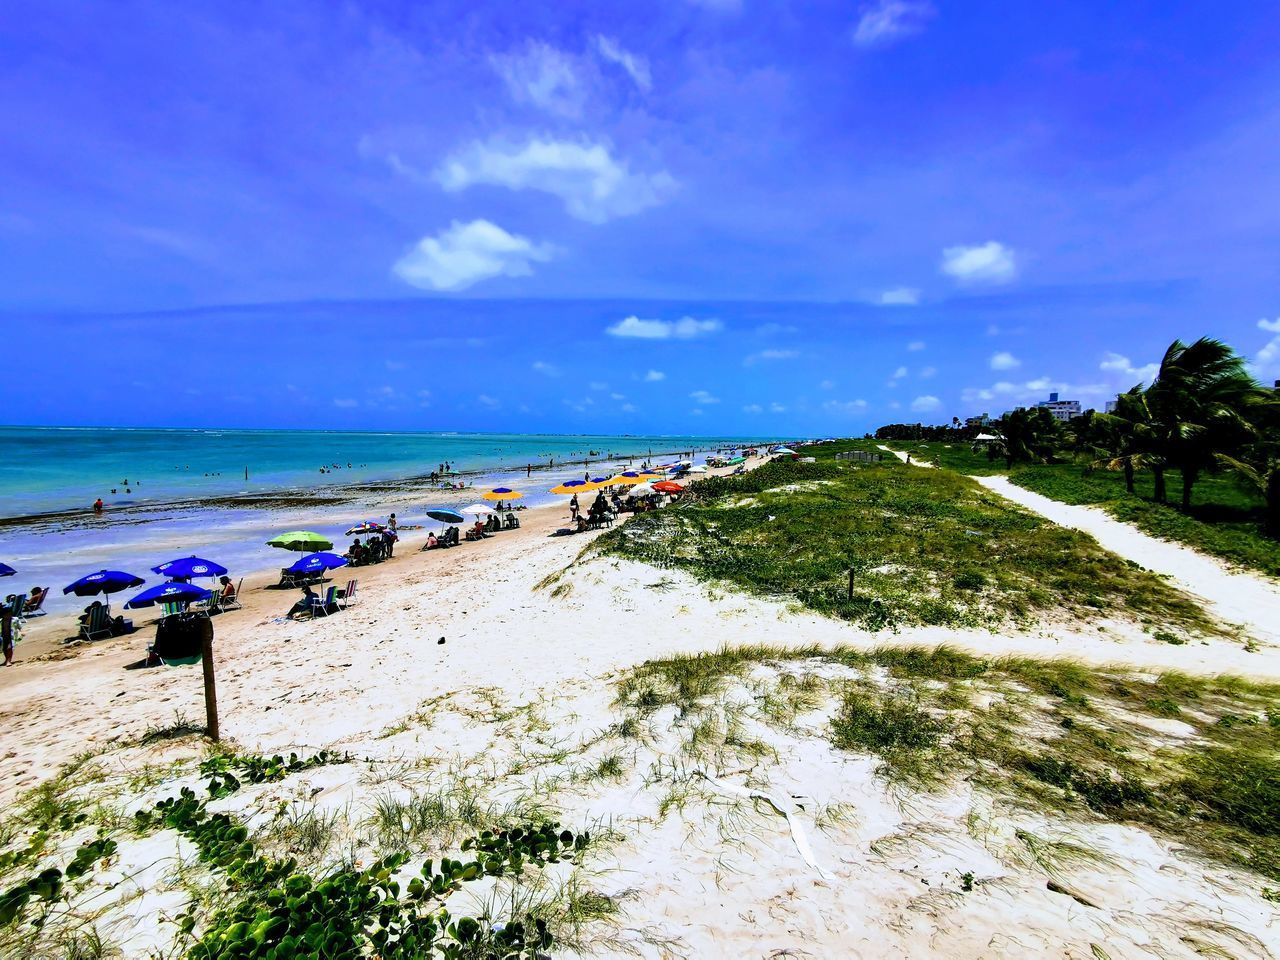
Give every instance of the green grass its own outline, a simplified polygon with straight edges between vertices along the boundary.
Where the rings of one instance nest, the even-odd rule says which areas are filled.
[[[821,680],[824,697],[836,700],[827,735],[838,749],[877,756],[885,779],[921,789],[940,788],[961,777],[1045,810],[1146,826],[1219,861],[1251,868],[1274,881],[1280,878],[1280,685],[1253,683],[1235,678],[1196,678],[1174,673],[1153,676],[1089,668],[1071,661],[975,657],[945,648],[796,649],[756,646],[649,661],[631,670],[619,683],[618,704],[636,716],[673,706],[688,727],[721,709],[721,697],[749,677],[758,685],[761,664],[773,668],[776,686],[795,685],[798,671],[811,689],[819,667],[838,663],[854,675]],[[1152,732],[1172,717],[1185,726],[1185,736]],[[757,716],[768,723],[774,719],[764,705],[775,692],[759,691]]]
[[[1058,526],[1021,509],[952,471],[914,469],[889,460],[874,464],[774,462],[744,475],[700,481],[695,496],[661,511],[642,514],[597,539],[596,548],[666,567],[679,567],[707,580],[727,582],[753,593],[793,600],[817,611],[877,629],[911,625],[994,626],[1011,621],[1029,623],[1046,614],[1063,613],[1084,621],[1111,614],[1179,633],[1217,631],[1198,604],[1166,583],[1105,551],[1085,535]]]
[[[886,445],[913,452],[914,456],[967,475],[1007,474],[1013,483],[1061,502],[1076,505],[1100,505],[1115,517],[1152,535],[1186,545],[1250,569],[1280,578],[1280,542],[1261,534],[1262,500],[1226,473],[1202,475],[1194,488],[1191,510],[1184,512],[1177,502],[1181,493],[1181,475],[1176,471],[1166,472],[1170,505],[1155,502],[1152,474],[1140,470],[1135,477],[1135,493],[1127,493],[1122,472],[1093,467],[1086,461],[1049,464],[1020,464],[1006,471],[1003,461],[989,462],[983,452],[975,453],[968,444],[917,443],[911,444],[894,442]],[[822,456],[822,446],[807,448],[816,456]]]

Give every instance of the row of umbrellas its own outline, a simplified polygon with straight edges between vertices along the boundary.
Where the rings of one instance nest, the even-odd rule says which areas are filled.
[[[171,579],[133,597],[125,604],[126,608],[137,609],[165,603],[203,601],[212,596],[212,592],[188,581],[195,579],[227,575],[227,567],[193,555],[165,562],[150,569]],[[555,495],[572,495],[610,486],[630,486],[629,496],[642,496],[651,492],[678,493],[684,489],[680,484],[664,479],[668,474],[706,470],[684,462],[641,471],[626,471],[614,476],[566,481],[551,489]],[[269,546],[308,554],[286,569],[295,574],[315,574],[346,565],[347,558],[331,553],[333,542],[312,531],[289,531],[266,541]],[[146,580],[124,571],[104,569],[87,575],[66,586],[62,593],[86,597],[101,595],[106,596],[143,585]],[[494,510],[488,503],[478,503],[456,510],[446,507],[432,507],[425,512],[428,517],[442,523],[462,523],[466,521],[464,514],[479,515]],[[507,487],[496,487],[481,496],[490,503],[520,499],[524,493]],[[348,535],[380,535],[386,527],[369,519],[347,530]],[[13,576],[18,571],[0,561],[0,577]],[[791,453],[787,449],[776,453]]]

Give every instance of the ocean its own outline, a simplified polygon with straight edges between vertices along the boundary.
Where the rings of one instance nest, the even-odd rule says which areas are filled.
[[[762,438],[365,432],[268,430],[0,427],[0,560],[18,569],[18,575],[0,582],[0,594],[40,586],[53,586],[47,607],[54,612],[85,604],[83,598],[63,597],[60,588],[80,576],[106,567],[127,570],[157,584],[162,578],[149,572],[153,565],[194,553],[228,567],[236,575],[287,564],[297,557],[263,545],[275,533],[300,527],[322,533],[342,548],[345,530],[365,518],[382,519],[394,509],[401,524],[428,523],[424,511],[434,503],[469,503],[488,487],[507,483],[527,493],[520,503],[533,506],[559,499],[546,492],[559,481],[584,475],[583,460],[592,460],[591,474],[604,473],[652,455],[733,448]],[[445,463],[473,487],[454,495],[398,481],[425,476]],[[101,517],[93,516],[90,505],[100,496],[107,508]]]

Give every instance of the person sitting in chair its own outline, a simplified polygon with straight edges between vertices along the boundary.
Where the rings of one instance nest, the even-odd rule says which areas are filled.
[[[224,575],[219,578],[220,589],[220,597],[221,601],[225,602],[236,599],[236,589],[234,584],[228,576]]]
[[[302,597],[297,601],[285,616],[290,619],[294,618],[297,614],[305,612],[310,613],[315,605],[320,602],[320,598],[314,591],[310,585],[305,585],[303,589]]]

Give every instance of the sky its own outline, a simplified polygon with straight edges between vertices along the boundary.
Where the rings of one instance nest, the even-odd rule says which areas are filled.
[[[940,422],[1044,399],[1051,390],[1091,407],[1145,379],[1171,339],[1213,335],[1233,343],[1267,383],[1280,375],[1280,7],[1260,2],[905,0],[653,0],[649,3],[172,2],[45,2],[0,9],[0,320],[10,361],[0,382],[0,422],[16,423],[828,436],[858,434],[887,422]]]

